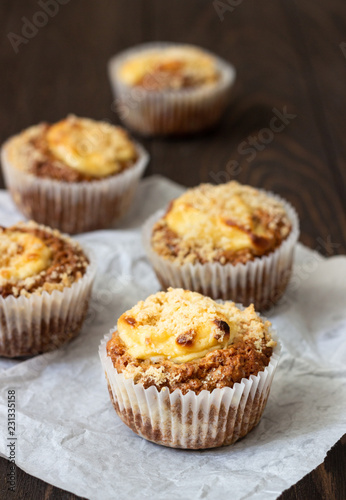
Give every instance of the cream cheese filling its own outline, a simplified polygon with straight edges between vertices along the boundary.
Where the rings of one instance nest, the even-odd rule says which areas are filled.
[[[17,231],[4,231],[0,233],[0,286],[8,282],[15,283],[38,274],[49,267],[52,255],[51,249],[39,238],[29,233]]]
[[[118,333],[120,338],[126,346],[128,352],[133,358],[154,361],[170,360],[176,363],[183,363],[204,357],[210,351],[226,348],[238,338],[246,336],[249,332],[254,334],[255,338],[262,338],[266,327],[251,306],[242,312],[231,301],[220,304],[198,293],[180,289],[169,289],[168,292],[160,292],[147,298],[144,302],[140,302],[133,308],[122,315],[118,321]]]
[[[47,133],[47,140],[48,148],[55,157],[68,166],[82,173],[96,177],[105,177],[118,172],[122,169],[122,163],[136,159],[136,150],[134,145],[127,135],[125,131],[118,127],[113,126],[105,122],[100,122],[84,118],[79,118],[72,116],[55,124],[50,127]]]

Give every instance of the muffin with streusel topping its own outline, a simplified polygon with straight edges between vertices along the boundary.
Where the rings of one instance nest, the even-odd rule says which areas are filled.
[[[186,288],[206,294],[215,299],[230,299],[245,305],[254,303],[256,310],[264,310],[276,303],[286,288],[291,272],[294,247],[299,234],[299,226],[297,214],[291,205],[276,195],[233,181],[228,183],[219,185],[204,184],[188,190],[179,197],[172,201],[164,213],[158,212],[149,219],[144,228],[144,242],[148,256],[163,287],[173,286]]]
[[[259,317],[252,306],[242,310],[232,302],[219,303],[196,292],[171,288],[166,292],[159,292],[140,302],[120,317],[116,328],[101,342],[100,355],[106,375],[110,396],[116,411],[125,424],[141,436],[162,445],[180,448],[206,448],[231,444],[245,435],[257,425],[264,410],[278,359],[279,349],[269,322]]]
[[[43,123],[30,127],[7,141],[2,149],[2,165],[6,183],[18,208],[28,217],[68,233],[74,233],[106,228],[112,225],[126,212],[132,201],[139,180],[147,164],[148,156],[142,147],[131,139],[124,129],[107,123],[71,115],[55,124]]]
[[[11,227],[0,227],[0,356],[14,357],[32,355],[53,350],[72,339],[78,334],[87,311],[89,299],[96,269],[95,260],[90,251],[86,252],[77,242],[55,230],[32,222],[19,223]]]
[[[109,66],[109,74],[115,96],[114,107],[125,124],[137,132],[146,135],[168,135],[194,133],[210,127],[219,120],[227,105],[231,88],[235,78],[235,70],[230,64],[204,49],[190,45],[158,42],[141,45],[127,50],[111,59]]]

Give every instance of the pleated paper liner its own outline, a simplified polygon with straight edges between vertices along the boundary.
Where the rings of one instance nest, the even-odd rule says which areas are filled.
[[[230,263],[223,265],[217,262],[212,262],[203,264],[199,263],[192,264],[188,263],[181,265],[170,261],[153,250],[151,243],[152,230],[154,225],[164,214],[167,210],[159,210],[146,221],[143,228],[143,244],[147,255],[164,290],[170,287],[182,288],[201,293],[215,299],[231,300],[247,306],[253,303],[257,311],[267,310],[275,304],[283,294],[288,284],[292,269],[295,245],[299,236],[299,222],[297,213],[293,207],[279,196],[266,191],[266,194],[273,197],[283,204],[292,225],[292,229],[287,239],[282,242],[280,246],[267,256],[257,257],[253,260],[246,263],[238,263],[234,265]]]
[[[129,49],[112,58],[108,63],[109,76],[115,98],[114,106],[124,124],[141,135],[177,135],[195,133],[213,126],[220,118],[228,104],[231,88],[235,80],[235,70],[233,66],[215,55],[210,53],[215,60],[220,76],[219,80],[215,84],[177,90],[153,91],[126,85],[118,76],[119,69],[128,58],[149,50],[164,47],[177,46],[173,43],[158,42],[143,44]]]
[[[258,424],[266,405],[275,371],[277,367],[281,350],[281,346],[274,331],[271,330],[272,337],[277,343],[267,367],[256,375],[252,375],[248,378],[244,378],[232,388],[215,389],[211,392],[204,390],[197,395],[192,390],[184,395],[178,388],[171,393],[164,387],[160,392],[153,386],[146,389],[139,383],[135,384],[132,379],[127,379],[114,368],[111,358],[107,356],[106,345],[114,329],[102,339],[99,349],[100,358],[106,376],[110,397],[117,414],[126,425],[141,437],[158,444],[174,448],[193,449],[202,449],[230,445],[246,435]]]
[[[6,184],[18,209],[28,218],[70,234],[78,233],[107,228],[116,223],[128,210],[133,200],[139,181],[143,174],[149,159],[149,154],[136,142],[136,148],[139,156],[137,162],[132,166],[119,174],[100,180],[70,183],[44,178],[40,178],[32,174],[19,169],[9,161],[7,153],[7,145],[10,139],[3,146],[1,152],[2,166]]]

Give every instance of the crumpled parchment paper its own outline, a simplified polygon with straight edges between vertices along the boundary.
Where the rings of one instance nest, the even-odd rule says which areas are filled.
[[[1,419],[0,454],[7,457],[7,389],[16,389],[16,463],[23,470],[54,485],[90,499],[211,499],[273,499],[321,463],[329,449],[346,432],[346,328],[345,291],[346,257],[325,258],[301,245],[297,247],[294,276],[284,299],[268,315],[277,329],[284,346],[282,357],[274,380],[268,404],[260,424],[244,439],[230,447],[201,451],[187,451],[164,448],[141,439],[125,426],[117,416],[110,402],[98,355],[98,346],[101,338],[114,326],[119,315],[138,301],[160,289],[157,280],[145,257],[141,244],[140,226],[148,216],[182,191],[181,187],[161,177],[145,179],[141,184],[134,207],[117,230],[98,231],[77,236],[80,242],[91,246],[97,254],[99,270],[87,319],[79,337],[60,350],[24,361],[0,360],[0,413]],[[3,190],[0,194],[0,224],[8,225],[22,219]]]

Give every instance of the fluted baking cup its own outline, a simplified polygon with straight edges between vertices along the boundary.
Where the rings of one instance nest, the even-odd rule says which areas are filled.
[[[143,135],[172,135],[194,133],[211,127],[219,120],[227,105],[229,100],[231,88],[235,80],[236,72],[233,66],[210,52],[203,50],[213,57],[220,75],[219,80],[213,84],[200,86],[195,88],[185,88],[178,90],[173,90],[152,91],[127,85],[119,77],[119,70],[123,63],[131,57],[146,51],[154,49],[178,46],[173,43],[156,42],[140,45],[127,50],[114,57],[109,61],[108,68],[109,76],[115,98],[114,106],[122,121],[130,128]],[[188,45],[183,46],[192,47]]]
[[[0,356],[11,357],[30,356],[56,349],[78,335],[86,314],[96,272],[96,258],[91,250],[82,248],[89,260],[89,264],[84,275],[70,286],[61,290],[55,290],[51,293],[44,291],[39,294],[35,292],[29,296],[23,296],[15,297],[11,295],[5,298],[0,295]]]
[[[111,400],[118,415],[126,425],[143,438],[161,445],[175,448],[192,449],[202,449],[230,445],[247,434],[258,424],[266,405],[275,371],[280,357],[281,346],[273,329],[271,332],[273,339],[277,341],[268,366],[256,375],[245,378],[231,388],[215,389],[211,392],[204,390],[197,395],[192,391],[188,391],[185,395],[178,388],[171,393],[166,387],[159,391],[153,386],[146,389],[139,383],[135,384],[132,379],[127,379],[114,368],[111,358],[107,356],[106,345],[112,334],[113,330],[102,339],[99,349],[99,354],[106,377]]]
[[[3,146],[1,152],[1,158],[5,181],[15,203],[21,212],[28,218],[70,234],[78,233],[100,229],[108,228],[118,221],[128,209],[131,204],[140,179],[149,160],[149,156],[142,146],[135,144],[139,156],[135,164],[124,171],[105,179],[88,182],[86,181],[70,183],[46,178],[41,178],[18,168],[9,161],[7,151],[9,140]]]
[[[227,263],[223,265],[217,262],[186,264],[180,265],[161,256],[153,250],[151,243],[152,230],[154,225],[164,214],[166,210],[161,210],[152,215],[145,223],[143,229],[143,243],[148,257],[163,288],[173,287],[182,288],[201,293],[215,299],[232,300],[246,306],[253,303],[256,310],[261,311],[267,310],[275,304],[283,294],[288,284],[292,269],[295,245],[299,236],[299,220],[295,209],[286,201],[279,196],[269,192],[263,192],[274,198],[284,206],[292,226],[289,236],[283,241],[279,247],[269,254],[255,259],[244,264],[240,263],[235,264]]]

